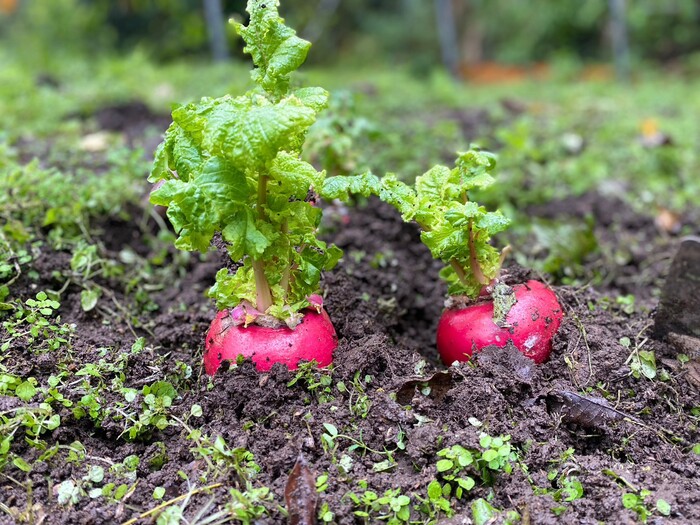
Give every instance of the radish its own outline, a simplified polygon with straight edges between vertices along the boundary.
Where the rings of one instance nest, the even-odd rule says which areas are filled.
[[[346,177],[333,177],[325,180],[321,194],[326,199],[349,200],[350,194],[376,195],[399,210],[405,221],[417,223],[421,230],[421,239],[435,257],[446,263],[439,275],[447,282],[451,303],[474,304],[466,308],[448,308],[440,319],[437,335],[437,346],[444,362],[465,361],[475,352],[488,345],[505,346],[509,340],[525,355],[538,363],[545,361],[551,351],[551,341],[561,322],[562,310],[554,293],[541,283],[533,281],[510,288],[497,282],[507,249],[500,252],[489,243],[491,237],[507,228],[510,221],[498,211],[490,212],[470,199],[469,191],[490,186],[495,181],[490,174],[496,164],[494,155],[477,149],[459,154],[454,168],[435,166],[417,178],[414,186],[408,186],[391,173],[379,178],[370,173]]]
[[[319,87],[292,87],[290,75],[304,62],[311,43],[300,38],[280,19],[277,0],[265,2],[250,0],[246,6],[251,18],[247,26],[235,24],[255,65],[250,75],[258,87],[239,97],[206,98],[173,110],[173,121],[157,151],[149,181],[155,184],[150,199],[153,204],[163,206],[178,236],[174,245],[183,250],[206,252],[212,244],[227,252],[234,264],[220,270],[208,295],[216,300],[218,312],[205,339],[205,370],[213,376],[223,360],[235,360],[239,356],[250,357],[262,372],[278,362],[295,369],[300,360],[316,360],[322,367],[330,364],[337,342],[334,329],[317,296],[322,272],[334,268],[343,251],[316,238],[322,211],[306,198],[322,186],[326,174],[300,158],[304,140],[318,113],[327,106],[328,93]]]
[[[546,286],[540,282],[531,280],[524,284],[518,284],[513,287],[516,301],[507,314],[502,327],[494,321],[494,302],[490,299],[465,308],[454,308],[446,309],[440,319],[437,330],[437,348],[443,362],[448,366],[456,361],[467,361],[475,351],[479,351],[487,346],[494,345],[502,348],[510,341],[524,355],[539,364],[547,360],[552,348],[552,339],[560,325],[563,313],[555,294]]]
[[[334,350],[337,346],[337,335],[328,314],[323,310],[319,313],[313,309],[305,311],[302,320],[293,330],[285,326],[276,328],[262,326],[254,324],[247,327],[233,324],[230,311],[224,310],[219,312],[211,324],[205,343],[204,363],[206,374],[214,375],[224,360],[235,361],[240,356],[252,359],[258,371],[263,372],[269,371],[274,363],[282,363],[292,370],[296,369],[301,361],[316,361],[321,368],[331,364]]]

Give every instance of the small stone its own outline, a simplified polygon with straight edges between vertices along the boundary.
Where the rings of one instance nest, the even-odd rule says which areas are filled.
[[[84,136],[80,141],[80,148],[85,151],[90,152],[99,152],[104,151],[109,147],[110,139],[110,133],[103,131],[99,131]]]

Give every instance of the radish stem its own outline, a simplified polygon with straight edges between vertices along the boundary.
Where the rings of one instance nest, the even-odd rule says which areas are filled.
[[[280,286],[282,287],[285,299],[287,298],[288,290],[289,292],[291,267],[292,259],[291,260],[292,248],[290,244],[289,249],[290,256],[289,263],[284,269],[280,282]],[[284,220],[281,225],[281,230],[282,234],[286,239],[288,232],[288,224],[287,220]]]
[[[490,280],[485,276],[479,263],[477,257],[474,241],[474,236],[472,224],[472,220],[469,223],[469,252],[470,264],[472,272],[477,281],[481,284],[485,286],[489,284]]]
[[[256,295],[256,308],[264,313],[273,303],[272,293],[265,272],[265,267],[263,261],[259,260],[253,260],[253,270],[255,279]],[[264,220],[265,216],[265,212],[264,208],[267,201],[267,184],[268,176],[261,174],[258,180],[257,205],[257,215],[260,220]]]
[[[451,259],[449,263],[455,272],[460,281],[464,286],[468,286],[468,281],[466,273],[461,265],[457,259]]]

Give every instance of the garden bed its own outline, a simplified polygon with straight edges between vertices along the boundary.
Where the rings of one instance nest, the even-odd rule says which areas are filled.
[[[177,523],[178,512],[193,520],[196,515],[247,516],[250,523],[285,523],[285,485],[297,459],[302,455],[315,479],[321,475],[318,511],[333,523],[375,523],[393,516],[390,505],[371,504],[361,497],[367,489],[411,509],[412,523],[432,523],[445,518],[428,486],[446,475],[437,473],[438,452],[458,444],[478,454],[484,450],[483,436],[511,436],[511,467],[494,468],[488,480],[471,470],[477,485],[460,499],[448,498],[454,518],[440,523],[470,523],[472,502],[483,497],[496,509],[517,511],[521,523],[567,523],[700,522],[700,456],[690,450],[698,441],[697,387],[688,380],[672,346],[650,337],[659,290],[679,241],[659,233],[652,219],[635,213],[620,202],[590,194],[530,210],[534,216],[571,219],[592,213],[599,244],[627,255],[619,266],[602,268],[594,257],[584,263],[602,277],[595,286],[553,286],[566,311],[550,361],[537,367],[514,350],[485,350],[472,363],[446,368],[438,362],[433,336],[446,290],[436,275],[440,267],[419,240],[418,231],[380,202],[371,199],[350,209],[329,205],[323,236],[345,250],[344,261],[324,278],[325,305],[341,341],[331,371],[308,368],[297,374],[278,365],[268,374],[259,374],[249,362],[219,373],[213,380],[203,373],[201,360],[204,335],[216,309],[204,294],[224,260],[219,254],[185,257],[155,239],[160,227],[146,202],[128,210],[131,217],[142,218],[139,229],[120,216],[103,217],[96,222],[91,239],[105,260],[150,260],[155,273],[147,297],[137,299],[119,273],[94,278],[103,291],[97,307],[86,312],[77,280],[61,291],[58,326],[76,325],[60,352],[39,351],[25,338],[15,336],[2,361],[10,375],[36,379],[34,397],[0,396],[0,412],[8,417],[23,408],[39,418],[59,414],[61,423],[33,438],[23,423],[15,430],[0,482],[4,512],[0,521],[56,524],[141,522]],[[44,247],[12,287],[12,297],[26,301],[41,291],[62,288],[74,254]],[[650,380],[633,365],[640,349],[655,351],[656,377]],[[513,264],[507,267],[506,280],[514,284],[539,275]],[[574,395],[586,395],[598,405],[587,405]],[[166,260],[173,263],[173,272],[160,271]],[[31,447],[25,438],[41,440]]]

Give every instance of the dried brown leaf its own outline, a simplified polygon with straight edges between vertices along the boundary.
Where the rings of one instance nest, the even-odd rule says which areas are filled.
[[[308,466],[304,457],[300,454],[288,478],[285,488],[284,495],[288,512],[288,525],[314,525],[317,523],[316,516],[316,511],[318,500],[318,495],[316,488],[315,476]]]
[[[609,422],[627,419],[636,421],[635,418],[610,406],[606,399],[583,396],[572,392],[560,390],[553,390],[546,394],[545,399],[548,410],[559,415],[564,422],[577,424],[583,427],[592,428],[604,427]]]

